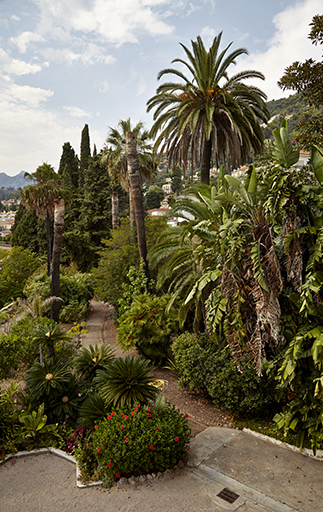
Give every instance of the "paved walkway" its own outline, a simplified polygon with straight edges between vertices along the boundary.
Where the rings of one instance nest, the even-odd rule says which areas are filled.
[[[210,427],[196,436],[192,441],[189,456],[188,466],[158,478],[147,480],[142,484],[135,483],[119,486],[108,490],[96,487],[77,489],[75,465],[55,455],[49,454],[39,454],[8,461],[0,466],[0,512],[64,512],[69,509],[79,512],[100,511],[139,512],[224,512],[230,511],[249,512],[323,512],[323,465],[321,461],[303,455],[272,442],[263,440],[247,432],[219,427]]]

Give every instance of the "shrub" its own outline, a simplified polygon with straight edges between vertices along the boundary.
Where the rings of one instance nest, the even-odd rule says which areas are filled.
[[[175,339],[172,346],[174,366],[179,375],[179,384],[183,387],[188,387],[193,390],[204,389],[218,407],[242,414],[255,415],[269,413],[275,402],[276,382],[265,375],[261,377],[257,375],[253,364],[245,358],[242,360],[243,372],[238,371],[229,348],[220,349],[209,339],[204,335],[194,335],[187,332]]]
[[[138,405],[132,408],[120,409],[115,410],[103,421],[95,427],[95,438],[93,436],[94,454],[99,463],[101,476],[104,481],[105,485],[109,486],[118,478],[164,471],[172,467],[181,460],[186,460],[190,434],[187,418],[173,407],[167,406],[158,411],[153,408]],[[76,451],[76,458],[79,459],[80,453]]]
[[[153,378],[149,375],[153,368],[147,364],[147,361],[141,357],[127,356],[126,358],[120,357],[113,361],[106,370],[98,370],[94,383],[98,386],[100,395],[107,404],[111,404],[115,407],[131,406],[137,402],[145,404],[156,397],[158,390],[152,383]]]
[[[211,383],[207,385],[207,390],[214,403],[219,407],[242,414],[254,415],[261,414],[270,414],[275,402],[276,383],[264,375],[260,377],[257,374],[253,363],[249,361],[245,358],[241,361],[243,369],[243,373],[239,373],[228,346],[214,355],[213,362],[213,369]]]
[[[167,313],[167,307],[169,300],[168,296],[159,297],[152,295],[145,294],[135,298],[130,307],[119,319],[119,325],[117,329],[117,341],[123,350],[128,350],[136,345],[139,352],[149,359],[156,365],[161,365],[169,356],[171,334],[178,332],[179,326],[177,316],[174,309]]]
[[[179,336],[173,341],[172,350],[174,368],[179,377],[179,385],[182,387],[187,387],[194,390],[206,388],[207,382],[211,380],[211,374],[209,368],[210,358],[214,357],[216,348],[211,340],[206,335],[200,334],[199,335],[186,332]]]

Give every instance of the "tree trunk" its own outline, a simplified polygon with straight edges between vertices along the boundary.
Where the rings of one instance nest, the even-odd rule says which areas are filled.
[[[208,140],[205,139],[202,153],[201,168],[201,183],[209,185],[210,171],[211,164],[212,144],[211,140],[212,139]]]
[[[113,230],[117,230],[119,227],[119,206],[118,193],[117,191],[113,191],[112,194],[112,228]]]
[[[46,217],[46,224],[47,244],[47,273],[48,277],[50,277],[51,265],[51,246],[50,227],[50,220],[48,214]]]
[[[137,227],[137,233],[139,253],[144,262],[145,268],[145,274],[150,281],[150,272],[147,257],[147,249],[146,240],[144,212],[142,194],[140,180],[139,162],[136,147],[136,135],[132,132],[126,132],[126,149],[128,172],[129,179],[135,214],[135,218]]]
[[[63,233],[64,223],[65,203],[63,198],[57,198],[54,202],[54,235],[53,248],[52,269],[51,292],[51,296],[59,297],[60,277],[60,261]],[[56,300],[52,302],[51,311],[51,319],[58,323],[59,320],[59,315],[60,301]]]
[[[135,215],[134,204],[133,197],[131,189],[131,185],[129,188],[129,214],[130,222],[131,238],[133,241],[134,237],[134,233]]]

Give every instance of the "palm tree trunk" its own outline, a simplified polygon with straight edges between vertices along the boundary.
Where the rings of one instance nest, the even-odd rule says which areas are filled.
[[[51,262],[51,246],[50,227],[50,220],[48,214],[46,217],[46,225],[47,245],[47,273],[48,277],[50,276]]]
[[[54,235],[53,248],[52,271],[51,292],[51,296],[59,297],[60,275],[60,261],[63,233],[64,223],[65,203],[63,198],[57,198],[54,202]],[[59,320],[59,312],[60,304],[58,300],[53,300],[51,308],[51,319],[58,323]]]
[[[145,268],[145,273],[148,279],[150,279],[150,272],[147,257],[147,251],[144,212],[140,179],[139,163],[136,145],[136,135],[132,132],[126,132],[126,148],[128,172],[129,179],[135,214],[135,218],[137,227],[137,233],[139,253],[144,262]]]
[[[203,183],[209,185],[210,171],[211,164],[212,144],[211,140],[212,139],[208,140],[205,139],[202,153],[201,170],[201,183]]]
[[[119,206],[118,193],[117,191],[113,191],[112,194],[112,228],[113,230],[117,230],[119,227]]]

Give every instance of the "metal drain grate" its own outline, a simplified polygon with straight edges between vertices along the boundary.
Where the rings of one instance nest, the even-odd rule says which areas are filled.
[[[223,488],[217,495],[217,496],[231,504],[235,502],[239,497],[239,495],[231,491],[227,488]]]

